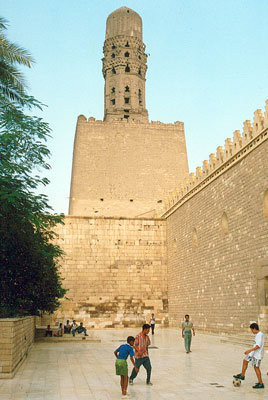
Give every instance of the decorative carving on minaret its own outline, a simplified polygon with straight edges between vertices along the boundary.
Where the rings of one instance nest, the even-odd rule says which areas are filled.
[[[106,26],[106,38],[103,49],[104,54],[103,63],[103,74],[105,81],[104,110],[104,122],[119,121],[131,121],[148,123],[148,112],[145,106],[145,78],[147,67],[147,55],[145,52],[145,46],[142,40],[142,19],[136,12],[126,7],[121,7],[108,16]]]

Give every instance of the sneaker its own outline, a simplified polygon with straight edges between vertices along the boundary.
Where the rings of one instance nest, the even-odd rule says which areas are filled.
[[[133,380],[131,379],[129,379],[129,384],[132,385],[133,385]]]
[[[148,382],[145,384],[152,386],[154,384],[152,382]]]
[[[263,388],[264,388],[264,384],[258,383],[256,383],[252,388],[256,389]]]
[[[238,375],[234,375],[233,377],[240,380],[245,380],[245,376],[240,375],[242,374],[236,374]]]

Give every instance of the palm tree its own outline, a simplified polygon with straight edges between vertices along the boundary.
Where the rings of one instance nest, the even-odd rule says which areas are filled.
[[[27,87],[24,77],[17,67],[17,64],[29,67],[30,68],[34,60],[28,51],[9,41],[6,37],[5,32],[7,28],[7,22],[4,18],[0,17],[0,96],[5,99],[17,102],[23,105],[24,101],[25,91]]]

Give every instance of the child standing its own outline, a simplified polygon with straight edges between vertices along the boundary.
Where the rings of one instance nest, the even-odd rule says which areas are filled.
[[[122,345],[114,351],[114,353],[116,357],[117,358],[115,363],[116,371],[116,375],[120,375],[121,377],[121,381],[122,399],[127,399],[128,374],[128,370],[127,359],[130,355],[130,359],[137,373],[138,369],[135,364],[134,358],[134,352],[133,347],[135,339],[134,337],[130,336],[127,339],[127,344]]]
[[[251,323],[250,328],[255,337],[254,347],[244,352],[246,356],[243,361],[242,370],[243,371],[239,374],[233,376],[237,379],[244,380],[245,378],[245,373],[247,369],[249,361],[251,362],[256,374],[258,379],[258,383],[253,386],[254,389],[264,388],[264,386],[261,375],[260,366],[264,353],[264,334],[260,331],[257,323]]]

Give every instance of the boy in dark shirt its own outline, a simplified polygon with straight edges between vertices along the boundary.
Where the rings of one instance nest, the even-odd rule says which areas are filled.
[[[128,370],[127,359],[130,355],[130,359],[137,373],[138,369],[135,364],[134,357],[134,352],[133,347],[135,339],[134,337],[130,336],[127,339],[127,344],[122,345],[114,351],[114,353],[117,359],[115,363],[116,371],[116,375],[120,375],[121,377],[121,381],[122,399],[127,399],[128,374]]]

